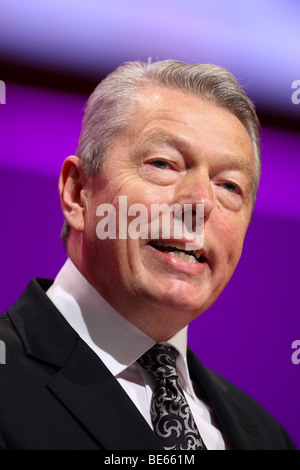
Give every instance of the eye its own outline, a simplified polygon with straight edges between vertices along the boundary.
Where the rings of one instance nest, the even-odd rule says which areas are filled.
[[[234,184],[230,182],[224,182],[223,184],[222,182],[222,187],[228,191],[229,192],[233,193],[237,193],[239,192],[239,188]]]
[[[167,162],[163,160],[156,160],[152,162],[152,165],[156,167],[157,168],[161,169],[165,169],[169,166]]]

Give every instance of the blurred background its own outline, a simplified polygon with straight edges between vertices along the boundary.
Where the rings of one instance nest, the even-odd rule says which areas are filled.
[[[300,103],[300,91],[292,88],[293,81],[300,80],[300,2],[296,0],[229,0],[225,2],[210,0],[68,0],[0,0],[0,78],[5,84],[5,94],[0,95],[1,253],[0,311],[5,311],[17,298],[33,276],[54,278],[66,258],[60,239],[62,220],[57,185],[60,168],[65,157],[75,152],[79,135],[85,102],[99,81],[123,61],[172,58],[190,63],[214,63],[225,67],[233,73],[255,103],[262,126],[262,175],[255,212],[245,241],[243,257],[230,283],[214,306],[190,325],[189,343],[204,364],[226,377],[251,395],[271,412],[285,427],[300,449],[300,364],[292,363],[292,343],[300,338],[299,306],[300,302],[299,270],[300,212],[299,182],[300,164]]]

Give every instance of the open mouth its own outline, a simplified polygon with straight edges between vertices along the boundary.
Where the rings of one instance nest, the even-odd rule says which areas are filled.
[[[167,253],[174,256],[179,258],[184,261],[190,263],[203,263],[207,262],[207,259],[203,253],[199,250],[187,250],[185,244],[183,243],[167,241],[161,241],[157,240],[149,242],[149,245],[158,250],[162,252]]]

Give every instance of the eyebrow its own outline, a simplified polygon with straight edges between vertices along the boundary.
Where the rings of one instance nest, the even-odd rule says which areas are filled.
[[[254,168],[254,164],[252,165],[249,161],[245,161],[245,160],[239,157],[233,156],[232,154],[228,154],[224,153],[220,158],[218,162],[218,164],[229,171],[232,170],[237,170],[241,172],[245,173],[251,177],[252,178],[254,178],[254,174],[255,172]],[[228,161],[228,156],[230,159],[230,161]]]
[[[191,154],[195,154],[194,150],[192,150],[191,146],[186,140],[174,135],[164,131],[158,130],[154,130],[139,141],[138,146],[142,147],[153,144],[161,143],[166,144],[182,152]],[[254,166],[250,162],[246,161],[242,158],[233,155],[228,153],[223,153],[218,160],[218,166],[222,167],[227,170],[237,170],[245,173],[253,179],[255,173]],[[231,159],[228,162],[228,156]]]
[[[167,144],[174,148],[182,151],[191,152],[191,148],[190,144],[183,139],[177,136],[175,136],[167,132],[163,132],[159,130],[154,130],[139,141],[138,146],[145,146],[151,144],[155,144],[160,143]]]

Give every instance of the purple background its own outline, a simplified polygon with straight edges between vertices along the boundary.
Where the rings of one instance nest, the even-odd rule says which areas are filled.
[[[300,302],[299,274],[300,206],[299,188],[300,158],[300,106],[291,102],[292,82],[300,79],[299,45],[300,41],[300,3],[293,0],[244,0],[211,1],[199,0],[109,0],[1,0],[0,15],[0,79],[6,83],[6,105],[0,105],[1,240],[0,247],[1,274],[0,293],[0,311],[4,311],[14,302],[33,276],[54,278],[66,258],[60,239],[62,217],[57,188],[59,172],[64,158],[75,152],[80,130],[84,104],[90,92],[105,74],[124,61],[154,58],[172,58],[189,62],[209,62],[224,66],[234,73],[256,103],[263,126],[262,154],[263,170],[254,217],[246,237],[243,256],[231,281],[215,304],[189,327],[189,342],[204,364],[222,374],[254,397],[282,423],[300,449],[300,366],[291,362],[293,340],[300,340],[299,306]]]

